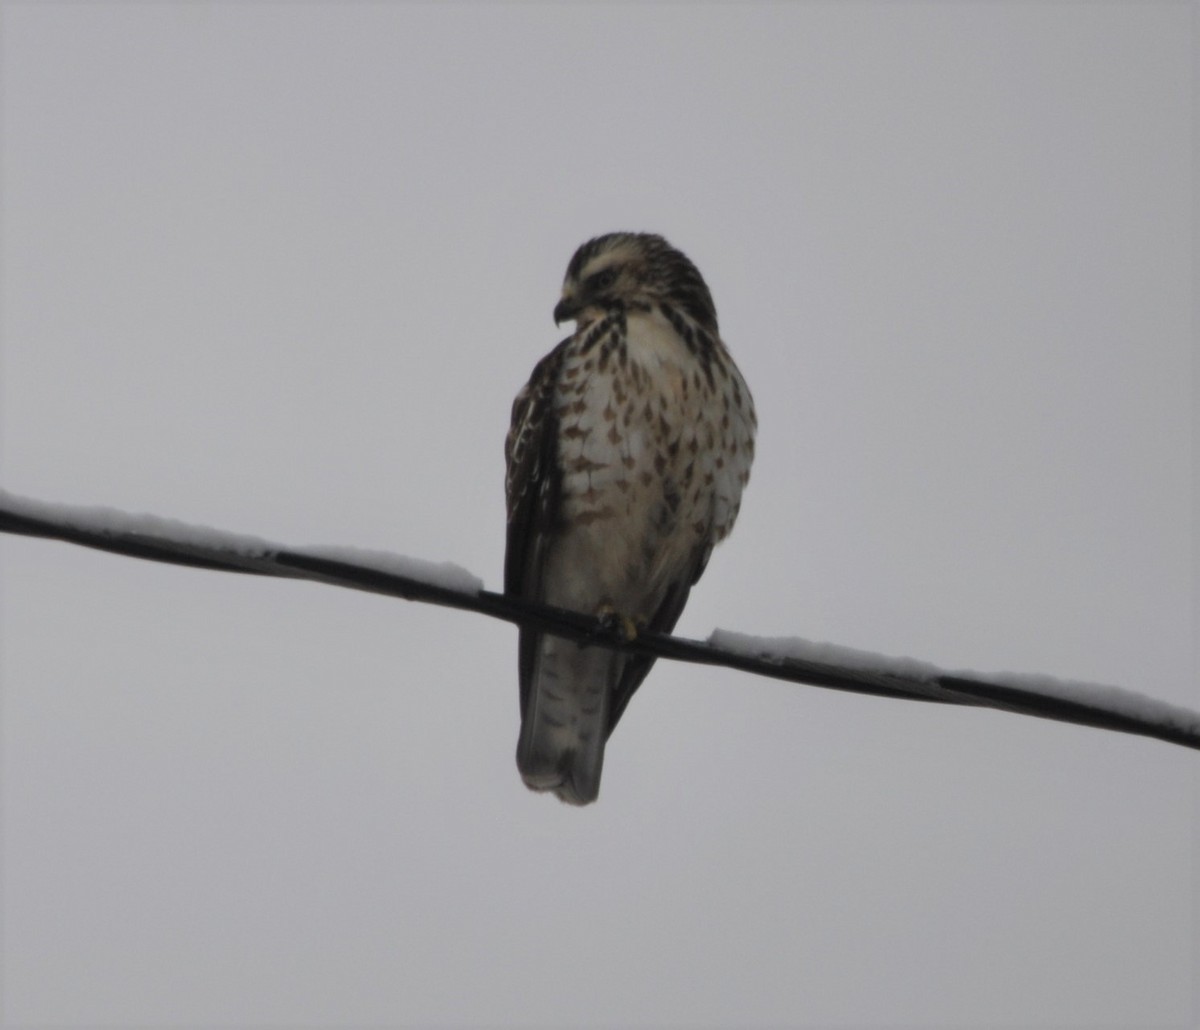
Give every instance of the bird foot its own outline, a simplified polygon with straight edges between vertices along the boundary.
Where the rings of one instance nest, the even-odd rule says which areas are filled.
[[[596,613],[604,632],[629,643],[638,637],[641,628],[645,625],[644,620],[636,620],[618,611],[610,605],[604,604]]]

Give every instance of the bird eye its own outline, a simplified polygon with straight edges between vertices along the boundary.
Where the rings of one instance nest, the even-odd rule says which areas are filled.
[[[591,291],[600,291],[609,288],[615,283],[617,276],[616,270],[608,268],[589,277],[588,282],[588,286]]]

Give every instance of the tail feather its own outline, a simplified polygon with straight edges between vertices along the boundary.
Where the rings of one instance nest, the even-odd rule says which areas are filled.
[[[582,806],[598,797],[611,699],[621,670],[622,656],[605,648],[580,646],[561,638],[545,635],[538,641],[517,750],[517,765],[526,785],[536,791],[553,791],[562,801]]]

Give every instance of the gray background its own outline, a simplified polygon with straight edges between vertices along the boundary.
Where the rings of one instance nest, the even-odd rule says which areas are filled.
[[[503,549],[502,446],[512,396],[559,334],[549,319],[568,257],[586,237],[616,228],[662,231],[700,265],[760,412],[760,450],[738,527],[695,592],[679,630],[794,634],[982,670],[1015,669],[1118,683],[1179,704],[1200,705],[1191,673],[1191,9],[1187,4],[437,5],[9,4],[3,7],[3,486],[41,498],[146,511],[303,544],[353,544],[460,563],[498,587]],[[167,568],[51,543],[3,540],[3,1005],[7,1022],[234,1023],[1178,1024],[1194,1020],[1197,755],[1164,744],[1005,715],[849,697],[720,671],[659,664],[612,740],[600,803],[580,812],[524,790],[512,762],[518,719],[514,631],[481,618],[319,587]]]

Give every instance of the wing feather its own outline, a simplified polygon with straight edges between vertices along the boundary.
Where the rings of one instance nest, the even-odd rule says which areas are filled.
[[[561,473],[558,460],[558,427],[554,409],[554,399],[568,337],[540,361],[513,403],[511,424],[506,443],[506,497],[508,514],[505,557],[504,590],[508,596],[539,600],[547,547],[558,526],[561,497]],[[519,631],[519,697],[522,714],[526,710],[539,632],[524,628]]]
[[[695,548],[687,571],[672,584],[658,608],[647,624],[647,628],[655,632],[671,633],[687,602],[691,588],[700,579],[712,550],[711,543]],[[627,659],[616,687],[610,707],[607,734],[610,736],[634,693],[648,674],[656,661],[654,657],[630,655]]]

